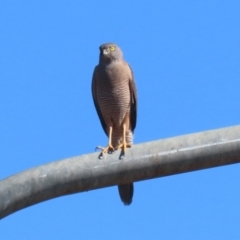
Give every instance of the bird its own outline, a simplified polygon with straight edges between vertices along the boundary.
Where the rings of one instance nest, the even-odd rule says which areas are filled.
[[[107,147],[96,147],[102,151],[99,156],[100,158],[107,153],[112,153],[120,148],[121,150],[120,158],[122,159],[126,153],[126,149],[131,147],[133,143],[133,135],[137,119],[137,90],[132,69],[128,63],[124,60],[121,48],[116,43],[104,43],[99,48],[100,52],[98,65],[94,69],[92,79],[92,95],[94,104],[103,129],[108,138],[108,143]],[[118,189],[120,197],[124,205],[130,205],[132,201],[134,189],[133,187],[133,183],[119,184]]]

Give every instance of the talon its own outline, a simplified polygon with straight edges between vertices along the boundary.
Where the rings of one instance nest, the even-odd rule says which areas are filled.
[[[124,143],[119,144],[117,148],[117,149],[121,149],[125,151],[127,147],[127,146],[126,142],[122,142]]]
[[[124,142],[118,146],[117,149],[122,149],[121,153],[121,157],[124,156],[125,156],[125,154],[127,146],[126,142]]]
[[[107,153],[111,153],[114,152],[114,149],[112,145],[108,145],[108,146],[104,148],[99,146],[98,146],[95,148],[101,150],[102,155],[103,154]]]
[[[105,153],[111,154],[115,151],[114,147],[113,147],[111,142],[112,138],[112,127],[110,127],[109,130],[109,139],[108,146],[104,148],[100,146],[98,146],[95,148],[95,152],[97,149],[101,150],[101,152],[99,156],[99,158],[102,158]]]
[[[126,148],[130,148],[132,146],[129,144],[127,144],[126,139],[126,126],[124,123],[123,128],[123,141],[122,143],[118,145],[117,149],[121,149],[120,148],[122,149],[120,156],[120,160],[121,159],[125,156]]]

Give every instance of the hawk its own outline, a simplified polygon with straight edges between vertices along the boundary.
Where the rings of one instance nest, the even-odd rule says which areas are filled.
[[[119,46],[114,43],[106,43],[99,47],[100,51],[99,62],[94,70],[92,80],[92,94],[95,107],[103,129],[108,138],[108,143],[107,147],[97,147],[102,150],[100,156],[106,153],[111,153],[118,149],[122,149],[121,156],[124,156],[126,152],[126,148],[131,147],[133,140],[133,133],[136,126],[137,114],[137,94],[136,87],[132,70],[128,63],[124,61],[122,52]],[[118,188],[121,199],[124,205],[131,205],[133,194],[133,183],[128,183],[119,185]]]

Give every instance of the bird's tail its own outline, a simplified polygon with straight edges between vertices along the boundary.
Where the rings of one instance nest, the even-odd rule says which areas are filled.
[[[133,183],[129,183],[131,184],[124,184],[118,185],[119,194],[121,199],[125,206],[126,205],[130,205],[132,201],[133,195],[134,190]]]

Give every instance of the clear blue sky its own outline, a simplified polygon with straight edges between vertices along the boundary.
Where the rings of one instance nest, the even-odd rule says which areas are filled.
[[[122,48],[125,58],[134,70],[139,96],[139,109],[138,120],[135,136],[135,143],[143,142],[240,124],[240,2],[216,0],[189,1],[17,1],[2,0],[0,4],[0,145],[1,152],[0,171],[0,179],[30,168],[65,158],[93,152],[96,145],[105,145],[107,141],[94,108],[90,88],[93,68],[97,64],[100,44],[111,41],[115,42]],[[0,238],[4,240],[81,239],[168,239],[225,239],[240,239],[240,164],[161,178],[135,183],[135,194],[131,207],[124,207],[120,201],[116,186],[63,197],[44,202],[12,214],[0,222]]]

